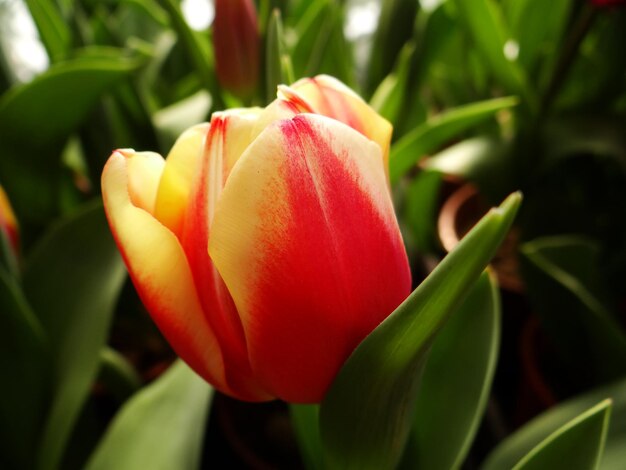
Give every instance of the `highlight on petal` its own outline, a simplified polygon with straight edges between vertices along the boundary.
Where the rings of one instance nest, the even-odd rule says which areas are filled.
[[[381,146],[386,172],[392,131],[392,125],[369,106],[364,100],[348,87],[333,77],[326,75],[319,75],[313,78],[306,78],[299,80],[288,88],[294,93],[310,104],[315,113],[321,114],[343,122],[377,143]],[[279,92],[285,93],[285,88]]]
[[[277,121],[263,132],[244,153],[228,179],[214,214],[209,245],[211,257],[232,295],[242,321],[253,371],[268,391],[285,400],[295,402],[319,402],[342,364],[359,342],[410,293],[410,274],[407,257],[388,192],[380,147],[340,122],[313,114],[300,114],[288,120]]]
[[[164,224],[178,236],[181,232],[185,209],[187,205],[193,177],[203,150],[205,137],[209,129],[209,123],[203,123],[189,128],[177,139],[166,160],[159,184],[154,213],[156,218]]]
[[[102,185],[104,205],[109,223],[139,296],[161,331],[177,353],[199,374],[222,391],[238,396],[226,385],[221,352],[215,336],[204,319],[204,314],[194,286],[191,272],[183,251],[175,235],[144,209],[134,204],[135,197],[142,200],[152,190],[151,186],[138,196],[131,196],[138,189],[131,187],[133,181],[138,182],[142,178],[136,173],[151,165],[151,157],[125,150],[113,153],[105,166],[102,176]]]

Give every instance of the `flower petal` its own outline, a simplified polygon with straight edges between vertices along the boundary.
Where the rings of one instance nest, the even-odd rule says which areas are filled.
[[[104,168],[102,178],[103,200],[111,229],[122,254],[140,298],[161,330],[176,352],[199,374],[219,389],[231,393],[225,381],[223,364],[220,350],[215,336],[204,319],[202,308],[194,287],[192,276],[183,251],[175,235],[150,214],[133,203],[133,192],[138,189],[131,187],[133,181],[140,181],[142,177],[138,173],[144,169],[143,155],[126,150],[113,153]]]
[[[131,149],[122,149],[117,151],[124,156],[133,156],[133,158],[129,158],[127,162],[128,172],[128,191],[133,205],[146,211],[153,215],[159,181],[164,168],[164,160],[159,154],[152,152],[143,152],[137,153]]]
[[[234,300],[242,320],[253,370],[265,387],[274,395],[292,402],[319,402],[344,361],[360,341],[410,293],[410,275],[408,262],[388,191],[379,146],[338,121],[311,114],[301,114],[270,126],[251,144],[231,173],[217,206],[212,226],[209,251]]]
[[[180,236],[186,206],[188,202],[190,189],[198,162],[201,156],[205,137],[209,129],[209,123],[203,123],[189,128],[177,139],[168,156],[160,179],[155,206],[155,217],[176,234]]]
[[[327,75],[319,75],[313,78],[305,78],[298,81],[289,87],[281,87],[279,93],[283,95],[296,94],[309,103],[315,113],[321,114],[343,122],[379,144],[382,150],[386,170],[393,125],[377,113],[360,97],[353,91],[337,79]]]
[[[229,165],[237,160],[249,142],[252,130],[258,113],[253,114],[230,111],[212,114],[211,127],[206,138],[204,153],[197,169],[197,174],[186,212],[181,240],[182,245],[188,259],[196,289],[199,294],[206,321],[215,333],[222,352],[225,368],[226,379],[230,387],[247,400],[253,401],[269,399],[273,397],[261,389],[253,375],[248,358],[247,348],[240,319],[232,299],[219,274],[215,269],[208,253],[209,236],[215,208],[230,170]]]

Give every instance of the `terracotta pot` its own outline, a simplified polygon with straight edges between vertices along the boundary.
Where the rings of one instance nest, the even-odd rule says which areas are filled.
[[[471,183],[465,183],[457,189],[444,201],[439,214],[437,227],[440,240],[445,250],[449,252],[458,244],[461,239],[481,218],[489,210],[490,206],[476,188]],[[519,231],[516,227],[512,227],[495,256],[491,264],[497,275],[500,286],[505,289],[519,293],[525,292],[525,288],[519,273],[519,264],[517,250],[519,239]]]

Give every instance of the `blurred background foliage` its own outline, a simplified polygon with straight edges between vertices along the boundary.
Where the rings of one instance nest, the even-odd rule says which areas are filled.
[[[221,459],[255,466],[239,440],[221,446],[222,434],[251,413],[271,428],[261,453],[274,467],[315,466],[315,442],[306,437],[306,421],[296,421],[305,457],[300,457],[280,404],[250,408],[217,395],[211,404],[211,390],[180,363],[160,374],[175,359],[146,315],[129,281],[106,224],[99,197],[99,174],[112,149],[129,147],[166,153],[181,131],[226,107],[268,104],[278,84],[322,73],[333,75],[352,87],[395,126],[389,171],[398,215],[417,282],[487,208],[518,188],[526,195],[519,219],[494,264],[501,285],[502,317],[467,346],[484,368],[498,359],[495,374],[484,373],[473,406],[488,410],[455,464],[471,468],[511,468],[536,443],[599,400],[611,395],[615,401],[602,468],[620,468],[626,442],[626,95],[626,8],[621,1],[555,0],[257,0],[258,66],[251,92],[243,96],[217,80],[215,47],[238,48],[237,42],[220,45],[212,30],[213,4],[210,0],[0,0],[0,179],[19,223],[19,248],[3,232],[0,273],[0,468],[138,468],[199,468]],[[496,448],[499,442],[541,411],[578,394],[580,398],[551,410]],[[442,368],[464,366],[447,363],[445,351],[433,355]],[[437,416],[429,418],[452,427],[460,417]],[[495,352],[476,349],[493,342]]]

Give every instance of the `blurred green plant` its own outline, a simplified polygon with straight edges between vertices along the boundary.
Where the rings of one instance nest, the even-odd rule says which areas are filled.
[[[190,25],[189,1],[165,0],[0,0],[0,179],[20,224],[20,251],[14,251],[3,229],[0,269],[0,373],[7,378],[0,389],[0,468],[84,468],[121,468],[136,457],[126,445],[129,433],[137,437],[142,453],[163,445],[155,464],[200,468],[210,395],[180,364],[150,386],[141,388],[155,362],[172,357],[155,333],[156,352],[138,354],[124,350],[121,330],[138,339],[150,335],[138,300],[128,283],[98,202],[100,172],[112,149],[130,147],[166,152],[182,129],[208,118],[212,111],[245,104],[264,105],[273,98],[277,84],[322,73],[334,75],[359,92],[395,126],[390,156],[390,178],[400,221],[418,280],[424,264],[443,255],[437,220],[450,192],[467,182],[474,185],[489,207],[520,188],[525,197],[507,259],[522,290],[513,295],[540,318],[541,337],[530,346],[552,353],[537,368],[558,400],[603,386],[550,412],[518,430],[488,457],[483,468],[529,468],[542,462],[564,462],[564,448],[581,468],[619,468],[619,444],[626,421],[623,411],[626,299],[626,54],[626,9],[618,1],[555,0],[547,3],[528,0],[257,0],[258,32],[246,53],[257,50],[254,84],[243,93],[231,94],[217,78],[215,44],[221,39],[210,27],[195,31]],[[307,468],[324,468],[320,453],[329,452],[332,463],[361,445],[358,462],[394,461],[405,468],[457,468],[467,459],[476,463],[523,420],[507,396],[521,397],[526,378],[514,359],[518,350],[505,345],[524,341],[521,331],[536,316],[528,312],[515,324],[503,301],[502,327],[494,281],[483,276],[463,302],[440,332],[411,332],[422,339],[411,352],[399,338],[391,340],[404,355],[388,384],[375,383],[351,404],[400,397],[415,414],[394,409],[399,439],[380,453],[376,416],[367,416],[365,435],[344,431],[355,423],[336,421],[347,405],[346,389],[338,384],[321,408],[321,441],[317,407],[291,409]],[[49,63],[31,79],[15,56],[21,27],[14,22],[25,4]],[[361,380],[371,364],[362,359],[385,332],[384,327],[358,349],[337,382]],[[198,435],[171,442],[167,433],[149,433],[149,424],[160,427],[191,425]],[[109,417],[91,413],[100,388],[115,392]],[[487,409],[480,442],[472,447],[477,427]],[[493,271],[509,297],[497,260]],[[610,405],[602,400],[612,397],[614,411],[607,429]],[[473,342],[459,332],[471,329]],[[599,459],[606,439],[607,458]],[[445,318],[448,306],[437,302]],[[110,429],[103,431],[118,408]]]

